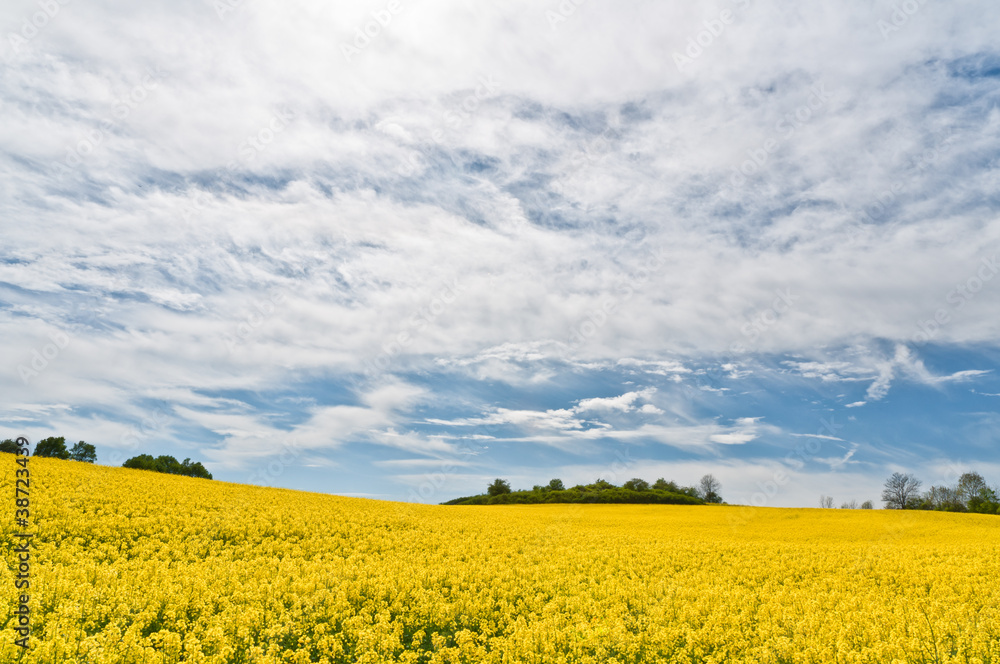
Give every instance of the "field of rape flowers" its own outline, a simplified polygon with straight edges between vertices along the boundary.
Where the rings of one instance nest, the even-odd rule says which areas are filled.
[[[7,560],[0,583],[4,605],[0,661],[54,664],[351,662],[506,663],[793,663],[1000,662],[1000,517],[969,514],[800,509],[756,509],[721,506],[563,505],[464,507],[408,505],[254,487],[34,457],[31,461],[34,544],[30,606],[35,627],[27,653],[15,646],[12,523],[2,519]],[[0,478],[12,497],[14,457],[0,453]]]

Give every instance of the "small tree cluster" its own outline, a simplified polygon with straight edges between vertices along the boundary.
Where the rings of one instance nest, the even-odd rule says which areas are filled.
[[[721,484],[713,475],[707,474],[701,480],[698,488],[681,486],[675,482],[659,478],[652,484],[642,478],[632,478],[619,487],[601,477],[589,485],[576,485],[570,490],[585,492],[598,492],[619,489],[640,493],[655,491],[671,493],[697,498],[709,503],[722,503]],[[487,488],[487,496],[499,496],[512,493],[510,482],[497,477]],[[561,479],[553,479],[546,485],[533,485],[531,493],[544,493],[567,490]]]
[[[918,497],[921,481],[912,475],[896,472],[885,481],[882,499],[887,509],[912,509]]]
[[[97,459],[95,446],[80,440],[67,450],[65,437],[50,437],[39,441],[34,450],[34,456],[53,458],[91,463],[95,463]],[[18,449],[16,442],[10,439],[0,442],[0,452],[17,453]]]
[[[203,478],[212,480],[212,476],[200,462],[192,462],[188,457],[182,462],[178,462],[173,456],[160,456],[155,458],[147,454],[143,454],[126,460],[122,467],[135,469],[150,470],[157,472]]]
[[[494,496],[511,493],[511,488],[509,482],[499,478],[497,478],[493,483],[488,486],[487,491],[488,495]]]
[[[840,509],[874,509],[874,505],[871,500],[867,500],[859,504],[857,500],[851,500],[840,504]],[[821,496],[820,503],[821,507],[828,508],[833,508],[834,504],[833,498],[829,496]]]
[[[915,476],[896,472],[886,482],[882,497],[888,509],[915,509],[960,512],[972,512],[992,514],[1000,514],[1000,490],[988,486],[986,480],[977,472],[965,472],[955,486],[932,486],[921,494],[919,490],[922,484]]]

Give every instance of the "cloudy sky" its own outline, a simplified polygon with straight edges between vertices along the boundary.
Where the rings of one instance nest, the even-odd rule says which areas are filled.
[[[91,441],[107,465],[142,452],[202,460],[219,480],[430,503],[479,492],[497,475],[522,488],[560,476],[567,484],[663,477],[688,485],[712,471],[729,502],[813,506],[824,493],[840,501],[877,499],[886,474],[902,469],[938,485],[971,467],[1000,483],[1000,219],[1000,56],[996,0],[815,3],[769,0],[681,2],[390,0],[151,0],[144,2],[9,0],[0,7],[0,226],[1,435]]]

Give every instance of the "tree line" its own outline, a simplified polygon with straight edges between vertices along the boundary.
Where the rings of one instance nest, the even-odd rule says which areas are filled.
[[[95,446],[82,441],[76,443],[68,450],[64,437],[50,437],[39,441],[36,445],[32,456],[53,458],[91,463],[95,463],[97,459]],[[15,441],[10,439],[5,439],[0,444],[0,452],[4,452],[17,454],[19,449]]]
[[[561,479],[553,479],[546,485],[534,485],[532,489],[512,490],[509,481],[498,478],[488,485],[485,494],[458,498],[442,503],[448,505],[562,503],[632,503],[655,504],[691,504],[722,503],[721,484],[713,475],[707,474],[701,480],[698,487],[682,486],[661,477],[652,483],[640,478],[634,478],[627,481],[620,487],[604,479],[599,479],[588,485],[579,484],[567,489]]]
[[[182,462],[178,462],[173,456],[160,456],[155,458],[148,454],[142,454],[124,461],[123,467],[135,469],[150,470],[157,472],[203,478],[212,479],[211,473],[199,462],[192,462],[188,457]]]
[[[882,496],[886,509],[917,510],[929,510],[955,512],[968,512],[988,514],[1000,514],[1000,488],[989,486],[983,476],[977,472],[967,472],[961,475],[957,483],[952,486],[931,486],[927,491],[921,492],[922,482],[913,474],[896,472],[886,480]]]
[[[149,470],[157,472],[210,479],[214,479],[211,474],[200,462],[192,462],[188,457],[181,462],[172,456],[162,455],[155,458],[148,454],[141,454],[125,461],[122,466],[126,468]],[[64,437],[50,437],[39,441],[35,446],[32,456],[53,458],[91,463],[97,463],[96,447],[81,440],[68,449]],[[19,449],[14,440],[7,439],[0,442],[0,452],[17,454]]]

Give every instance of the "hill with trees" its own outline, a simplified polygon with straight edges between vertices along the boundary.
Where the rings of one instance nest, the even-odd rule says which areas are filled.
[[[65,437],[50,437],[40,441],[36,444],[33,456],[53,458],[91,463],[95,463],[97,459],[95,446],[82,441],[75,443],[71,448],[67,450]],[[0,442],[0,452],[18,454],[18,447],[15,441],[7,439]]]
[[[126,460],[122,467],[134,469],[149,470],[156,472],[202,478],[207,479],[212,479],[211,473],[199,462],[193,462],[187,457],[183,462],[179,462],[172,456],[160,456],[155,458],[147,454],[143,454]]]
[[[641,478],[633,478],[619,487],[603,479],[587,485],[577,485],[566,489],[561,479],[553,479],[546,485],[536,485],[530,490],[511,490],[509,482],[499,478],[489,485],[485,494],[458,498],[442,503],[448,505],[542,504],[547,503],[597,503],[700,505],[708,503],[721,503],[722,499],[718,492],[722,487],[712,475],[705,475],[700,484],[701,488],[683,487],[662,478],[651,484]]]
[[[188,457],[181,462],[171,456],[160,456],[155,458],[148,454],[142,454],[125,461],[122,465],[126,468],[149,470],[157,472],[209,479],[213,478],[210,472],[199,462],[192,462]],[[50,437],[41,440],[35,445],[32,456],[52,458],[90,463],[97,463],[96,447],[83,441],[76,442],[71,448],[67,448],[65,437]],[[15,440],[7,439],[0,442],[0,452],[19,454],[19,449]]]

